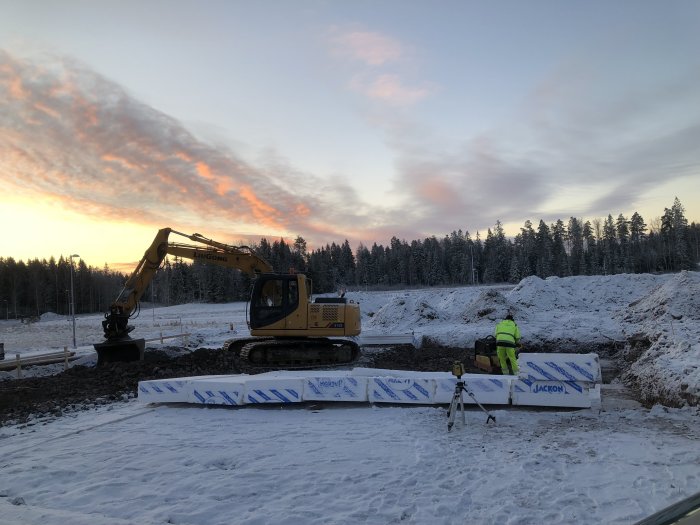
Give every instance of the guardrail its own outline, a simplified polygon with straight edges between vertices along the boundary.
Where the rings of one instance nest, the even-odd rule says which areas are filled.
[[[69,352],[66,346],[63,351],[35,355],[22,358],[19,352],[13,360],[0,361],[0,370],[8,370],[17,369],[17,378],[22,378],[22,366],[27,366],[53,364],[63,362],[64,364],[64,370],[67,370],[69,362],[78,358],[73,351]]]

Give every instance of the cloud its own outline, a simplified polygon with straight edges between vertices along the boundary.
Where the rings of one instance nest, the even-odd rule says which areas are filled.
[[[12,194],[47,198],[96,221],[115,222],[123,221],[201,233],[222,240],[247,237],[304,237],[312,247],[346,239],[355,244],[387,243],[392,236],[410,240],[449,233],[454,230],[484,231],[498,220],[507,223],[565,218],[572,214],[589,218],[625,210],[662,183],[700,173],[700,93],[693,89],[698,78],[690,76],[654,90],[634,91],[624,99],[588,100],[561,75],[546,79],[547,89],[537,90],[523,101],[524,109],[505,130],[487,130],[468,140],[445,139],[389,102],[416,103],[424,93],[406,88],[399,78],[378,70],[357,85],[386,103],[371,107],[370,122],[384,133],[385,142],[395,155],[394,203],[376,207],[362,201],[355,188],[338,175],[328,180],[290,164],[284,156],[269,150],[253,165],[231,150],[202,143],[172,118],[136,100],[120,86],[70,59],[51,57],[41,61],[21,60],[0,50],[0,181],[6,203]]]
[[[578,63],[556,70],[523,98],[521,110],[498,128],[482,130],[478,136],[462,141],[442,137],[402,115],[380,112],[372,121],[385,132],[387,144],[395,151],[397,170],[394,189],[404,195],[404,207],[419,213],[421,226],[427,231],[447,231],[462,223],[463,229],[482,230],[500,220],[504,223],[523,223],[526,219],[550,222],[572,216],[591,218],[635,212],[656,190],[700,176],[700,135],[700,68],[691,68],[675,78],[663,78],[641,85],[618,78],[601,78],[599,73]],[[698,199],[690,194],[686,199]],[[602,86],[606,82],[615,86]]]
[[[207,224],[210,234],[225,231],[226,235],[307,236],[310,243],[330,242],[346,236],[346,219],[350,212],[342,202],[358,202],[350,186],[334,185],[332,191],[320,191],[325,183],[313,175],[279,163],[274,170],[248,164],[232,152],[221,148],[213,148],[197,140],[177,121],[137,101],[119,86],[69,59],[52,57],[41,62],[20,60],[0,50],[0,178],[6,195],[17,194],[47,197],[96,220],[147,223],[156,227],[169,226],[200,231]],[[355,216],[353,233],[360,235],[364,219]]]
[[[388,36],[375,32],[352,30],[344,32],[334,27],[331,31],[331,41],[334,53],[342,57],[359,61],[369,66],[380,66],[400,59],[404,52],[402,44],[397,40]]]
[[[337,177],[329,181],[292,165],[281,155],[269,150],[255,166],[224,147],[213,147],[196,139],[178,121],[136,100],[125,89],[70,58],[49,56],[39,60],[20,59],[0,49],[0,180],[7,200],[13,195],[42,198],[99,222],[127,222],[159,228],[169,226],[182,231],[197,231],[218,239],[293,238],[300,234],[313,247],[347,239],[354,243],[385,243],[394,234],[404,234],[411,239],[423,236],[422,226],[405,210],[385,206],[377,208],[362,201],[355,188]]]
[[[576,61],[552,73],[525,101],[522,118],[529,130],[531,141],[538,144],[539,151],[547,151],[546,161],[549,169],[562,187],[595,188],[599,191],[590,197],[582,213],[605,216],[617,210],[628,210],[636,206],[641,197],[655,188],[687,177],[700,175],[700,93],[697,88],[700,81],[700,67],[692,67],[668,76],[641,83],[627,72],[600,71],[585,61]]]
[[[396,106],[411,106],[430,95],[430,89],[426,87],[417,88],[405,86],[399,76],[394,74],[382,74],[369,80],[359,76],[354,79],[351,84],[354,90],[363,94],[371,99],[383,101]]]
[[[406,50],[406,46],[396,39],[376,32],[342,29],[334,26],[329,32],[329,38],[332,54],[344,61],[349,62],[354,72],[350,74],[349,86],[352,91],[363,95],[372,101],[386,103],[392,106],[411,106],[429,96],[435,89],[434,85],[423,81],[413,86],[402,77],[400,68],[414,62]]]

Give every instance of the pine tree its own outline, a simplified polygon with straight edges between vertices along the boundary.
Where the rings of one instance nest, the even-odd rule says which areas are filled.
[[[631,253],[629,238],[629,221],[620,213],[617,218],[615,227],[618,246],[619,257],[617,261],[617,269],[618,273],[623,272],[628,272],[632,270]]]
[[[550,236],[549,228],[543,220],[540,220],[536,237],[537,260],[536,271],[538,276],[543,279],[553,275],[552,270],[552,240]]]
[[[672,219],[673,241],[674,249],[673,254],[673,258],[675,262],[674,269],[679,270],[688,270],[692,268],[691,260],[689,255],[688,244],[688,222],[684,214],[685,210],[677,196],[671,209]]]
[[[564,222],[559,219],[552,225],[550,229],[552,237],[552,270],[553,274],[559,277],[563,277],[569,274],[568,264],[564,242],[565,234]]]
[[[567,227],[566,235],[566,239],[568,243],[569,259],[569,266],[571,271],[571,275],[580,275],[585,273],[584,244],[583,228],[580,220],[574,217],[570,217]]]
[[[603,273],[607,275],[616,273],[617,263],[618,257],[617,252],[616,231],[612,216],[609,214],[603,225]]]
[[[644,271],[648,271],[652,268],[645,263],[642,247],[646,239],[646,225],[642,217],[635,211],[630,220],[630,255],[633,272],[638,273]]]

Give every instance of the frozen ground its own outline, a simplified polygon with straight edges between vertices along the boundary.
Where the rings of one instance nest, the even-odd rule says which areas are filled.
[[[493,321],[511,309],[522,329],[526,347],[556,351],[603,349],[614,353],[625,379],[649,405],[656,401],[684,408],[644,407],[614,395],[625,387],[620,381],[603,390],[603,411],[495,410],[497,423],[486,425],[484,413],[469,408],[466,425],[447,433],[444,407],[385,407],[334,405],[274,408],[215,409],[196,407],[146,407],[132,400],[31,424],[0,427],[0,524],[198,524],[493,523],[631,523],[700,490],[700,414],[697,408],[700,354],[700,277],[693,272],[664,276],[620,276],[539,280],[531,277],[514,287],[470,288],[348,294],[363,310],[363,329],[368,333],[416,332],[449,346],[469,346],[492,331]],[[138,336],[154,337],[189,331],[189,346],[214,348],[226,339],[245,334],[245,304],[144,308],[136,323]],[[30,326],[8,321],[0,324],[8,358],[18,352],[27,355],[71,345],[71,322],[50,315]],[[100,315],[77,318],[78,351],[86,363],[93,359],[92,343],[100,340]]]

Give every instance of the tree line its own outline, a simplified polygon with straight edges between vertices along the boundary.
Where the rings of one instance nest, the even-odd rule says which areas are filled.
[[[670,209],[666,208],[663,215],[648,225],[636,211],[630,218],[621,215],[587,221],[572,217],[549,224],[541,219],[536,226],[528,219],[514,238],[507,238],[500,221],[486,231],[485,238],[459,229],[441,238],[433,236],[409,242],[393,237],[387,246],[375,243],[370,247],[360,245],[354,253],[347,240],[340,244],[333,243],[308,251],[306,241],[299,235],[291,245],[282,239],[271,242],[264,238],[252,248],[279,272],[296,271],[310,276],[315,293],[333,292],[339,289],[448,286],[491,283],[516,283],[532,274],[539,277],[664,272],[697,269],[700,262],[700,224],[688,224],[682,204],[677,197]],[[75,262],[69,258],[23,261],[0,257],[0,310],[0,317],[14,318],[40,315],[46,311],[66,315],[71,313],[71,272],[73,273],[75,312],[79,314],[106,311],[119,293],[127,276],[106,267],[100,269],[86,266],[82,260]],[[167,258],[141,300],[170,305],[195,302],[228,302],[248,299],[251,283],[250,278],[240,272],[198,261],[192,262]]]

